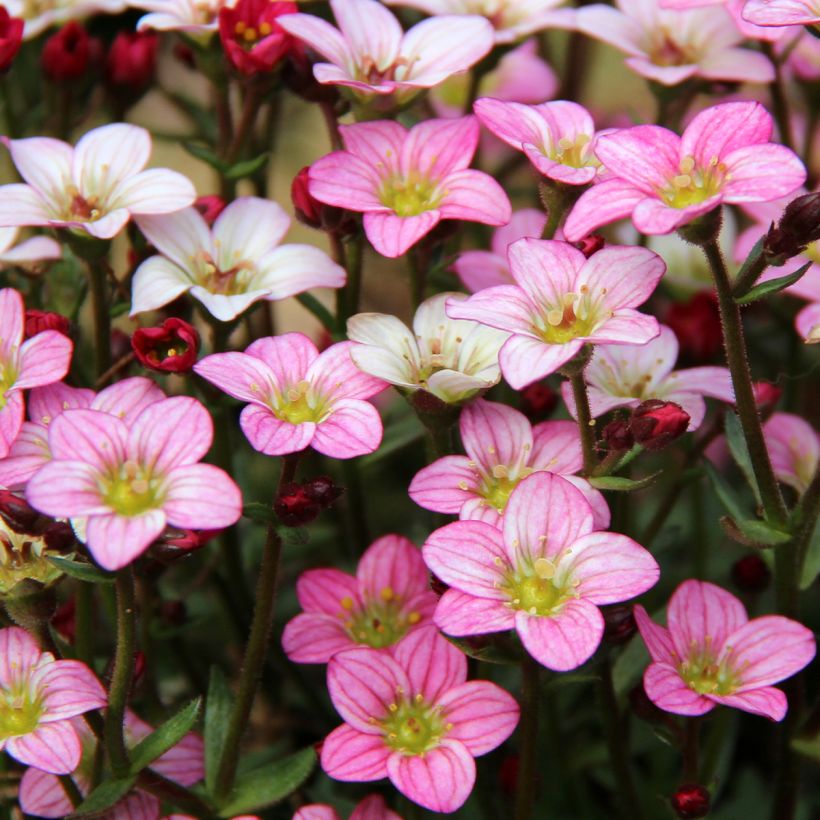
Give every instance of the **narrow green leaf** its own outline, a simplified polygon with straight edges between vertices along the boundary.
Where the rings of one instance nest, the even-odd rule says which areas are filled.
[[[208,147],[195,142],[185,141],[181,144],[185,150],[194,157],[204,162],[219,172],[224,174],[226,170],[226,164],[217,156],[215,152]]]
[[[242,515],[247,518],[264,523],[272,523],[277,524],[279,520],[278,517],[270,505],[259,502],[248,502],[243,507]]]
[[[145,768],[179,742],[192,728],[198,717],[201,705],[201,698],[196,698],[183,708],[135,746],[130,753],[131,760],[130,773],[135,775]]]
[[[732,456],[744,475],[747,483],[753,491],[757,504],[761,505],[761,498],[740,420],[734,412],[726,412],[724,424],[727,442]]]
[[[300,293],[295,298],[312,314],[318,319],[325,329],[332,333],[335,326],[335,319],[328,309],[315,297],[309,293]]]
[[[254,158],[239,162],[227,168],[224,173],[224,178],[232,180],[239,180],[251,176],[264,165],[268,158],[270,152],[266,152]]]
[[[316,763],[316,754],[313,747],[308,747],[283,759],[254,770],[238,778],[228,803],[220,808],[220,816],[229,818],[239,814],[255,812],[281,801],[302,785],[310,775]]]
[[[789,542],[793,536],[789,533],[778,529],[765,522],[753,519],[737,520],[734,520],[741,533],[752,542],[766,546],[774,547]]]
[[[804,590],[811,586],[820,572],[820,520],[818,520],[811,537],[806,553],[803,565],[800,583],[800,588]]]
[[[644,488],[652,484],[660,474],[660,471],[640,479],[634,479],[618,476],[605,476],[591,477],[588,482],[594,487],[600,490],[620,491],[625,492],[639,490]]]
[[[741,503],[730,486],[717,471],[709,460],[704,458],[703,465],[705,470],[715,490],[717,495],[724,507],[735,520],[739,520],[744,518]]]
[[[130,308],[130,302],[121,301],[114,304],[110,309],[109,314],[112,319],[123,315],[128,312]]]
[[[47,559],[65,574],[83,581],[99,584],[113,584],[115,579],[114,574],[106,572],[89,563],[81,562],[58,556],[53,556],[49,555]]]
[[[204,727],[205,761],[205,781],[207,792],[212,792],[217,771],[222,752],[233,703],[233,696],[223,672],[214,665],[211,669],[205,712]]]
[[[114,805],[132,789],[136,781],[136,777],[130,776],[125,778],[106,780],[99,784],[77,808],[71,817],[83,817],[100,813]]]
[[[745,294],[735,298],[736,303],[740,305],[746,305],[765,297],[781,291],[798,281],[807,271],[813,263],[808,262],[789,275],[776,278],[762,283],[752,288]]]
[[[765,234],[757,241],[742,265],[735,277],[735,281],[741,281],[747,272],[752,266],[756,265],[762,253],[765,240]],[[745,294],[737,294],[737,296],[742,298]]]

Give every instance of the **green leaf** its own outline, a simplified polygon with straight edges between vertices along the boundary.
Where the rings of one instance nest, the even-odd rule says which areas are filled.
[[[106,780],[99,784],[76,809],[71,817],[81,817],[100,813],[114,805],[132,789],[136,781],[136,777],[130,777]]]
[[[820,732],[813,738],[797,738],[792,741],[792,748],[799,753],[814,760],[816,762],[820,763]]]
[[[194,157],[204,162],[222,174],[226,173],[227,167],[225,164],[212,149],[198,143],[189,141],[185,141],[181,143],[185,150]]]
[[[780,530],[763,521],[753,519],[737,520],[736,518],[735,523],[742,534],[753,543],[771,547],[777,546],[788,542],[792,539],[792,535],[788,532]]]
[[[660,474],[660,471],[637,480],[619,476],[604,476],[592,477],[588,479],[590,484],[597,489],[601,490],[620,491],[625,492],[639,490],[651,485]]]
[[[130,308],[130,303],[125,301],[114,303],[110,310],[109,314],[112,319],[116,318],[128,312]]]
[[[733,412],[726,412],[724,424],[727,441],[731,454],[745,476],[747,483],[753,491],[757,504],[762,504],[759,490],[740,421],[737,415]]]
[[[115,579],[115,575],[104,571],[91,564],[72,560],[63,557],[48,555],[47,559],[65,574],[83,581],[99,584],[113,584]]]
[[[311,294],[307,293],[302,293],[295,296],[299,303],[304,307],[319,320],[326,330],[333,333],[335,326],[335,319],[328,309],[315,297]]]
[[[266,152],[254,158],[238,162],[226,169],[223,174],[226,179],[233,180],[239,180],[251,176],[264,166],[268,159],[269,152]]]
[[[744,515],[741,504],[734,491],[717,471],[708,459],[704,459],[703,466],[715,490],[717,495],[727,512],[736,520],[743,519]]]
[[[735,298],[736,303],[740,305],[745,305],[770,295],[781,291],[798,281],[807,271],[813,263],[809,261],[791,274],[767,281],[753,287],[745,294]]]
[[[278,517],[270,505],[259,502],[248,502],[243,506],[242,515],[252,520],[268,524],[271,523],[276,524],[280,523]]]
[[[311,774],[316,763],[316,754],[313,747],[309,747],[283,759],[254,770],[238,778],[228,803],[220,808],[220,817],[228,817],[257,811],[281,801],[301,786]]]
[[[211,669],[206,705],[204,723],[205,763],[205,781],[207,792],[212,793],[215,779],[222,753],[233,703],[233,696],[223,673],[218,667],[214,666]]]
[[[196,698],[137,744],[130,752],[131,761],[130,772],[134,776],[178,743],[192,728],[198,717],[201,705],[201,698]]]
[[[758,239],[733,280],[737,281],[741,280],[745,275],[747,270],[751,269],[758,261],[762,253],[765,240],[765,235]],[[745,294],[738,294],[737,302]]]
[[[820,573],[820,519],[815,526],[805,556],[800,583],[800,589],[806,589],[812,585],[814,581]]]

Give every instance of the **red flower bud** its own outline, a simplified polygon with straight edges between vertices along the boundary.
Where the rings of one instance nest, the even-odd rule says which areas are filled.
[[[769,585],[771,578],[771,571],[763,559],[758,554],[750,554],[736,561],[731,568],[731,578],[736,587],[744,592],[757,593],[764,591]]]
[[[24,23],[22,19],[10,16],[5,6],[0,6],[0,72],[4,72],[9,69],[21,45],[24,27]]]
[[[105,79],[108,86],[120,92],[124,91],[132,95],[141,95],[151,84],[155,76],[159,41],[157,34],[151,31],[142,32],[136,31],[122,31],[117,34],[110,47],[106,61],[106,72]]]
[[[622,419],[615,419],[604,427],[602,432],[602,436],[608,450],[617,452],[631,449],[634,444],[634,437],[630,427],[630,421]]]
[[[294,482],[285,485],[274,503],[274,511],[284,525],[290,527],[297,527],[305,525],[316,519],[322,510],[322,506],[317,500],[310,497],[303,486]]]
[[[39,517],[39,513],[29,506],[25,500],[9,490],[0,489],[0,516],[10,528],[20,533],[32,533]]]
[[[601,607],[601,612],[604,618],[604,640],[614,645],[620,645],[629,640],[636,631],[636,623],[634,619],[632,607],[628,605],[611,605]]]
[[[520,392],[521,400],[521,410],[531,422],[536,423],[547,419],[553,411],[557,403],[557,394],[552,389],[542,382],[537,382],[525,388]]]
[[[180,550],[189,551],[201,548],[210,540],[222,532],[222,529],[212,530],[191,530],[187,529],[181,531],[179,535],[163,538],[164,545]]]
[[[589,235],[572,244],[583,253],[587,259],[605,246],[605,240],[603,236],[596,234],[589,234]]]
[[[691,818],[701,818],[707,816],[710,810],[710,795],[707,789],[697,784],[685,784],[680,786],[670,800],[672,806],[678,817],[687,820]]]
[[[75,535],[71,525],[66,522],[55,522],[46,527],[42,534],[46,547],[50,550],[61,552],[66,552],[75,544]]]
[[[336,501],[343,493],[343,489],[337,486],[329,476],[320,476],[303,483],[304,491],[308,498],[316,502],[324,509],[328,507]]]
[[[194,203],[194,207],[198,210],[208,224],[212,225],[217,218],[225,208],[227,204],[223,198],[217,195],[205,195],[197,198]]]
[[[343,235],[352,233],[355,229],[355,220],[349,212],[343,209],[325,204],[315,199],[309,192],[309,165],[299,171],[294,178],[291,187],[291,195],[296,217],[302,223],[313,228]]]
[[[756,404],[760,414],[765,420],[774,411],[783,390],[770,382],[760,381],[753,384],[753,391]]]
[[[71,326],[70,320],[61,314],[54,312],[48,312],[30,309],[25,312],[25,338],[28,339],[46,330],[54,330],[66,336],[70,336]]]
[[[85,29],[75,21],[70,21],[46,41],[41,52],[41,66],[47,77],[58,84],[78,80],[86,74],[90,66],[98,62],[102,51],[102,46],[99,40],[90,37]]]
[[[690,418],[689,414],[679,405],[673,402],[666,402],[656,399],[650,399],[642,403],[633,411],[630,423],[630,428],[636,442],[642,445],[646,450],[659,450],[665,447],[684,433],[687,429]]]
[[[797,197],[787,205],[777,226],[772,226],[766,236],[763,252],[780,263],[802,252],[807,246],[820,238],[820,192],[814,192]]]
[[[693,296],[688,302],[672,304],[667,310],[664,321],[675,333],[679,341],[682,354],[695,362],[710,361],[722,348],[722,335],[719,311],[715,295],[709,291],[701,291]]]
[[[189,371],[196,362],[200,344],[199,335],[193,326],[181,319],[173,317],[165,320],[160,327],[140,328],[133,334],[131,342],[134,353],[142,365],[154,371],[179,373]]]

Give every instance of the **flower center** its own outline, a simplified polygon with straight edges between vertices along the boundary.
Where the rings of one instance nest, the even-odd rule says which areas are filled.
[[[397,700],[389,705],[389,715],[381,721],[387,745],[393,749],[407,755],[421,755],[437,747],[445,734],[453,725],[445,722],[440,713],[440,707],[429,705],[419,693],[411,700],[407,700],[400,691]]]
[[[253,263],[243,260],[239,261],[232,268],[225,270],[221,270],[213,259],[210,254],[203,250],[193,261],[198,264],[196,277],[197,283],[210,292],[215,294],[230,295],[245,293],[248,289],[249,282],[255,271]]]
[[[311,422],[318,424],[330,415],[330,410],[312,394],[310,381],[301,381],[295,385],[288,387],[271,408],[276,417],[295,425]]]
[[[86,221],[94,221],[98,219],[102,216],[102,208],[98,196],[92,196],[84,197],[75,186],[68,186],[67,193],[70,198],[68,210],[68,219],[80,219]]]
[[[504,587],[510,598],[509,606],[513,609],[524,611],[533,616],[549,616],[557,613],[568,600],[574,596],[572,589],[566,584],[557,584],[555,580],[556,565],[550,560],[539,556],[529,566],[519,567],[518,571],[508,573]]]
[[[120,468],[119,472],[109,480],[103,491],[103,501],[118,514],[127,517],[137,516],[161,506],[162,501],[160,489],[161,480],[151,475],[150,471],[133,461],[128,459]]]
[[[272,33],[273,29],[270,23],[264,21],[259,24],[258,28],[245,21],[241,20],[235,24],[234,29],[235,40],[248,49],[252,48],[259,40],[268,36]]]
[[[345,627],[351,638],[358,643],[367,645],[374,648],[383,648],[394,644],[405,635],[410,626],[417,624],[421,619],[421,615],[418,611],[403,612],[401,599],[397,597],[391,587],[383,587],[378,599],[367,601],[361,610],[353,612],[354,602],[348,596],[341,600],[342,611],[339,615],[346,620]]]
[[[549,149],[544,150],[545,155],[554,161],[566,166],[577,168],[581,168],[589,166],[600,166],[600,163],[590,150],[592,138],[589,134],[580,134],[573,140],[567,137],[561,137],[556,144]]]
[[[0,740],[29,734],[37,728],[43,709],[40,700],[32,696],[26,682],[0,691]]]
[[[707,641],[707,646],[703,647],[694,644],[687,659],[681,664],[679,670],[681,677],[691,689],[701,694],[729,695],[737,688],[738,683],[733,672],[728,663],[728,659],[719,664],[715,658]]]
[[[485,476],[480,491],[485,500],[499,512],[503,513],[511,494],[521,480],[533,472],[532,468],[526,467],[519,471],[517,475],[511,475],[508,466],[499,464],[494,466],[490,476]]]
[[[442,197],[442,193],[438,189],[437,182],[422,176],[416,172],[412,172],[403,177],[395,177],[385,180],[382,186],[379,198],[384,205],[392,210],[400,217],[414,216],[436,208]]]
[[[56,551],[47,550],[43,539],[33,535],[16,533],[7,526],[0,517],[0,595],[7,594],[21,581],[28,579],[47,585],[61,576],[62,572],[48,560],[48,555],[59,555]]]
[[[650,53],[651,62],[660,66],[676,66],[687,65],[697,61],[696,56],[691,53],[691,49],[688,49],[676,42],[672,36],[666,31],[662,29],[661,34],[661,39],[655,43]]]
[[[541,315],[536,320],[533,330],[546,342],[552,344],[564,344],[576,338],[588,336],[594,329],[596,324],[591,296],[586,285],[582,285],[579,294],[573,293],[564,294],[562,304],[555,306],[546,306]],[[602,295],[607,292],[602,288]]]
[[[701,203],[714,196],[720,191],[727,176],[727,167],[715,156],[710,159],[709,166],[705,169],[697,167],[695,159],[690,156],[682,158],[679,167],[680,173],[673,177],[659,193],[662,199],[670,206],[674,208],[683,208]]]
[[[12,388],[16,381],[17,377],[16,369],[9,364],[0,363],[0,411],[4,408],[7,402],[6,395],[8,391]]]

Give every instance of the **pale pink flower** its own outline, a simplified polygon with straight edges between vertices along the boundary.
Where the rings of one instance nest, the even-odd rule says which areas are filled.
[[[580,8],[576,13],[576,27],[589,36],[606,42],[628,55],[626,64],[640,75],[669,87],[695,77],[707,79],[741,82],[770,82],[774,77],[774,68],[766,57],[758,52],[738,47],[744,39],[726,9],[715,7],[678,11],[660,9],[658,0],[615,0],[618,8],[597,4]]]
[[[792,193],[804,183],[806,172],[800,159],[789,149],[770,142],[773,126],[772,118],[760,104],[755,102],[734,102],[713,106],[696,115],[680,137],[663,127],[644,125],[600,135],[596,143],[596,154],[611,176],[583,193],[567,218],[564,231],[569,241],[577,241],[602,225],[631,215],[636,228],[647,235],[668,233],[725,203],[766,202]]]
[[[458,515],[461,520],[480,520],[500,527],[509,497],[520,481],[535,472],[547,471],[564,477],[582,492],[593,509],[595,527],[602,529],[609,525],[610,513],[602,494],[590,486],[586,480],[574,475],[583,468],[583,459],[577,424],[571,421],[547,421],[533,427],[522,413],[506,405],[478,400],[463,409],[459,419],[460,437],[467,456],[451,455],[437,460],[417,473],[407,492],[415,502],[426,509],[450,515]]]
[[[95,237],[109,239],[116,236],[133,215],[167,214],[192,204],[197,195],[192,184],[184,175],[168,169],[144,169],[151,152],[151,137],[146,129],[123,123],[116,123],[91,130],[80,139],[75,147],[56,139],[39,137],[17,140],[4,139],[17,170],[27,184],[13,184],[0,187],[0,226],[46,226],[80,229]]]
[[[810,344],[820,343],[820,302],[815,302],[802,309],[798,314],[795,320],[796,329],[806,342]]]
[[[743,7],[742,15],[744,20],[759,26],[772,26],[815,25],[820,24],[820,0],[748,0]]]
[[[388,808],[382,796],[374,794],[363,799],[354,809],[348,820],[402,820],[401,816]],[[310,804],[302,807],[294,814],[292,820],[343,820],[338,812],[328,804]]]
[[[474,116],[453,120],[426,120],[408,130],[393,121],[368,122],[339,127],[346,150],[334,152],[314,162],[309,171],[309,193],[321,202],[364,213],[364,230],[373,247],[385,257],[399,257],[443,219],[473,221],[496,226],[506,224],[511,217],[511,205],[502,187],[487,174],[468,168],[476,151],[480,128]]]
[[[500,44],[509,44],[529,35],[550,28],[571,28],[574,22],[574,9],[557,9],[565,0],[385,0],[385,4],[415,8],[431,15],[483,15],[491,22],[495,30],[495,43]]]
[[[314,75],[320,83],[346,86],[361,96],[392,95],[395,102],[404,103],[421,90],[437,85],[453,74],[466,71],[490,51],[494,42],[492,25],[480,16],[459,17],[447,16],[425,20],[404,33],[396,17],[377,0],[329,0],[339,29],[316,16],[305,14],[286,15],[276,19],[282,28],[328,60],[313,67]]]
[[[706,411],[704,397],[708,396],[730,404],[735,402],[730,373],[727,368],[708,366],[672,371],[679,352],[678,340],[670,327],[661,326],[659,336],[643,345],[609,345],[597,347],[591,360],[584,370],[584,379],[587,384],[591,415],[598,417],[618,407],[634,408],[650,398],[678,404],[686,411],[690,418],[688,429],[692,431],[700,426]],[[563,397],[572,415],[575,416],[575,405],[570,384],[565,381],[561,387]]]
[[[773,28],[754,24],[745,18],[745,10],[748,0],[659,0],[660,9],[686,10],[700,8],[706,6],[720,6],[728,12],[736,26],[744,38],[751,40],[768,41],[774,42],[790,39],[800,33],[799,27],[779,28]]]
[[[234,6],[238,0],[130,0],[127,5],[150,12],[139,20],[137,26],[138,30],[152,29],[162,31],[181,31],[193,35],[205,37],[217,31],[219,11],[223,8]]]
[[[288,333],[279,336],[257,339],[243,353],[233,352],[214,354],[201,359],[194,367],[195,372],[235,398],[250,403],[241,411],[240,426],[253,447],[266,455],[282,455],[302,451],[309,446],[333,458],[351,458],[376,451],[381,441],[383,429],[377,409],[368,400],[386,387],[384,382],[363,373],[354,365],[350,355],[352,344],[348,342],[335,343],[320,354],[312,341],[302,333]]]
[[[213,436],[213,425],[207,411],[197,400],[189,397],[173,397],[149,404],[130,424],[101,410],[81,409],[66,410],[49,425],[48,440],[52,458],[26,484],[27,501],[36,509],[50,516],[87,518],[86,537],[89,550],[99,565],[108,570],[120,569],[142,554],[169,524],[186,529],[220,529],[236,523],[242,513],[241,491],[227,474],[213,465],[196,463],[209,451]]]
[[[4,0],[3,5],[11,16],[25,20],[23,39],[30,40],[53,25],[61,24],[70,20],[79,19],[96,14],[118,14],[127,7],[125,0],[49,0],[49,2],[32,2],[32,0]]]
[[[36,642],[25,630],[17,627],[0,629],[0,748],[21,763],[55,774],[66,774],[74,770],[80,762],[81,752],[80,740],[70,718],[106,705],[106,693],[93,672],[83,663],[73,660],[56,660],[51,653],[41,651]]]
[[[659,568],[652,555],[631,539],[621,534],[594,530],[593,511],[583,494],[563,477],[541,471],[524,479],[512,492],[499,529],[483,521],[457,521],[433,532],[422,549],[429,568],[450,587],[439,601],[433,620],[445,633],[457,636],[478,635],[515,629],[527,651],[542,665],[557,671],[566,671],[582,665],[594,654],[603,636],[604,620],[598,606],[624,601],[650,589],[659,578]]]
[[[437,599],[429,587],[427,571],[418,548],[402,536],[388,535],[374,541],[360,559],[355,577],[336,569],[317,569],[305,571],[299,578],[296,589],[298,600],[304,611],[289,621],[283,632],[282,645],[290,660],[299,663],[327,663],[335,653],[362,645],[378,648],[390,647],[415,628],[430,623]]]
[[[408,393],[423,390],[445,402],[455,404],[467,401],[498,383],[500,379],[498,357],[500,348],[508,338],[507,334],[474,322],[452,320],[445,312],[445,304],[465,301],[465,295],[456,293],[442,293],[428,299],[417,308],[411,330],[396,317],[377,313],[362,313],[349,318],[347,326],[348,337],[356,344],[351,348],[351,357],[359,369],[387,382]]]
[[[33,474],[52,458],[48,442],[48,428],[51,422],[64,411],[70,409],[88,408],[109,413],[129,423],[148,405],[165,398],[164,394],[154,382],[144,377],[132,377],[113,384],[95,396],[94,391],[86,388],[75,388],[60,382],[31,390],[28,401],[28,421],[24,422],[6,457],[0,460],[0,485],[10,489],[22,489]]]
[[[19,798],[22,810],[37,817],[62,818],[72,813],[73,808],[58,777],[30,767],[24,774],[20,783]],[[179,785],[190,786],[204,778],[204,745],[201,737],[191,731],[174,746],[151,763],[151,769]],[[159,798],[136,788],[98,817],[102,820],[158,820],[161,807]],[[71,777],[84,797],[91,791],[97,741],[85,722],[74,719],[73,724],[82,742],[82,759]],[[124,734],[127,748],[131,749],[152,732],[153,728],[129,709],[125,713]]]
[[[514,284],[514,280],[510,272],[507,254],[508,247],[514,242],[525,237],[540,238],[546,224],[547,216],[542,210],[528,208],[513,212],[510,222],[494,231],[490,245],[490,251],[472,250],[461,252],[452,267],[466,288],[471,292],[476,292],[488,287]]]
[[[56,382],[65,376],[69,368],[73,347],[72,341],[57,331],[46,330],[24,341],[25,307],[20,293],[12,288],[2,288],[0,292],[0,458],[7,455],[23,424],[24,416],[23,390]]]
[[[475,101],[474,110],[482,124],[496,136],[512,147],[524,153],[539,173],[551,179],[570,185],[584,185],[593,181],[602,167],[594,153],[595,129],[592,118],[588,111],[577,103],[561,100],[531,106],[486,97]]]
[[[795,621],[778,615],[763,616],[749,621],[744,606],[734,595],[708,582],[687,580],[680,585],[670,599],[667,612],[668,629],[655,624],[641,606],[634,607],[636,622],[652,659],[643,679],[646,693],[655,705],[668,712],[690,716],[706,714],[717,705],[731,706],[778,721],[783,719],[788,708],[784,693],[771,685],[792,676],[806,666],[815,655],[815,640],[810,630]]]
[[[768,419],[763,428],[767,445],[776,477],[782,482],[792,487],[801,495],[805,492],[812,480],[820,462],[820,437],[810,424],[801,417],[789,413],[777,412]]]
[[[328,665],[328,688],[332,702],[345,722],[325,739],[321,754],[321,766],[328,775],[340,781],[373,781],[388,777],[394,786],[409,799],[432,811],[447,813],[457,810],[472,792],[476,773],[474,757],[489,753],[509,737],[519,720],[518,704],[506,691],[487,681],[467,681],[467,658],[431,626],[411,632],[395,646],[392,655],[372,649],[353,649],[334,656]]]
[[[652,294],[666,268],[661,257],[643,248],[611,246],[597,252],[587,260],[582,252],[566,242],[525,238],[509,246],[508,256],[515,285],[491,287],[478,292],[464,302],[447,301],[448,316],[480,322],[512,334],[498,353],[501,371],[506,381],[515,389],[520,389],[557,370],[576,355],[585,344],[643,344],[658,335],[657,319],[634,310]]]
[[[60,245],[53,239],[43,236],[34,236],[15,245],[19,232],[19,228],[13,227],[0,228],[0,270],[12,266],[29,266],[42,261],[61,258],[62,252]]]
[[[346,272],[317,247],[300,244],[279,245],[290,225],[290,219],[278,203],[254,197],[241,197],[223,210],[211,228],[197,209],[187,208],[172,215],[143,217],[137,220],[140,229],[162,255],[150,257],[140,265],[134,276],[131,315],[161,307],[188,291],[217,319],[230,322],[258,300],[279,300],[316,287],[340,287],[345,284]]]

